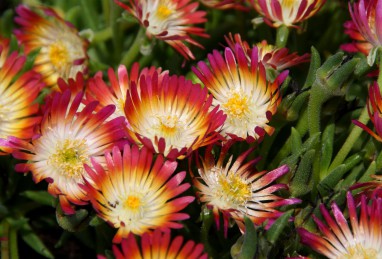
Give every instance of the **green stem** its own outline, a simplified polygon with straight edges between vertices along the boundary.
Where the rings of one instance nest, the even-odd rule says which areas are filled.
[[[321,110],[324,99],[325,99],[323,95],[317,87],[312,87],[310,98],[308,104],[308,115],[309,133],[312,137],[315,133],[320,132],[320,120]]]
[[[280,48],[286,47],[288,39],[289,35],[289,28],[287,26],[283,25],[277,29],[276,40],[276,46]]]
[[[142,42],[143,37],[144,39],[144,34],[145,30],[141,27],[139,30],[135,39],[131,46],[130,45],[129,49],[124,55],[121,61],[121,64],[123,64],[127,67],[130,67],[131,65],[135,60],[138,55],[139,55],[140,49]]]
[[[379,52],[379,73],[377,82],[379,86],[380,91],[382,92],[382,68],[381,70],[382,66],[382,52],[381,50],[377,51]]]
[[[112,32],[112,28],[110,27],[108,27],[104,29],[96,32],[94,33],[94,37],[92,41],[92,43],[96,43],[105,41],[109,39],[113,36]]]
[[[9,244],[10,254],[10,258],[14,259],[18,259],[19,257],[18,250],[17,235],[17,231],[16,229],[11,227],[9,231]]]
[[[3,220],[2,225],[2,234],[1,238],[3,238],[5,239],[0,242],[1,246],[1,256],[0,258],[5,259],[9,259],[9,227],[10,229],[9,223],[5,220]]]
[[[343,162],[346,158],[354,144],[358,139],[363,130],[363,129],[357,126],[353,126],[353,128],[351,132],[343,145],[328,169],[328,172],[330,172],[335,168],[342,164]],[[369,120],[369,116],[367,106],[365,106],[362,111],[358,121],[366,125]]]
[[[214,217],[212,211],[209,210],[205,208],[205,212],[202,212],[203,214],[201,230],[201,239],[204,246],[205,251],[213,258],[215,258],[216,252],[210,244],[209,239],[209,231],[211,227],[214,222]]]

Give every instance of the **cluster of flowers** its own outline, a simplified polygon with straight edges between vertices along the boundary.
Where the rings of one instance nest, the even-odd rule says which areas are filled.
[[[118,230],[112,242],[122,244],[122,251],[116,245],[113,250],[117,258],[137,258],[146,254],[162,253],[191,258],[203,256],[203,246],[190,241],[181,248],[184,239],[177,237],[170,243],[170,229],[180,228],[189,215],[180,212],[196,198],[182,195],[192,185],[184,181],[186,177],[191,178],[198,200],[213,212],[218,227],[222,215],[226,234],[229,219],[234,219],[241,231],[245,232],[244,218],[249,217],[256,226],[271,221],[283,214],[277,207],[300,203],[299,199],[278,197],[275,192],[289,187],[274,182],[290,170],[284,165],[269,172],[256,172],[253,166],[259,159],[243,162],[254,149],[250,149],[236,158],[228,155],[230,147],[240,141],[255,143],[272,134],[274,129],[268,124],[281,102],[280,86],[288,75],[287,68],[310,60],[308,53],[301,56],[263,42],[251,45],[238,35],[226,35],[226,46],[223,53],[215,50],[207,56],[208,62],[199,61],[192,71],[202,84],[196,83],[156,67],[139,68],[138,62],[127,68],[121,64],[116,71],[109,69],[105,81],[101,70],[93,76],[88,75],[86,50],[89,43],[80,37],[77,30],[49,8],[32,8],[22,5],[17,7],[15,20],[19,27],[14,33],[20,45],[24,46],[24,54],[9,53],[9,40],[1,38],[0,47],[1,109],[0,146],[2,155],[12,154],[14,158],[27,162],[17,164],[15,170],[19,172],[31,172],[36,183],[44,180],[48,182],[48,192],[59,199],[60,205],[65,213],[74,214],[77,207],[91,203],[98,216]],[[378,180],[355,188],[366,187],[367,195],[361,195],[357,203],[348,192],[348,206],[351,230],[339,208],[333,203],[334,221],[323,205],[321,211],[329,227],[315,217],[315,221],[325,238],[320,237],[303,229],[298,230],[303,242],[324,255],[333,258],[370,254],[381,257],[382,235],[382,199]],[[165,41],[187,59],[195,59],[187,44],[203,47],[190,36],[209,37],[202,28],[191,25],[205,22],[205,11],[197,11],[198,3],[187,0],[131,0],[126,4],[116,2],[134,16],[146,30],[147,36]],[[382,13],[377,12],[382,0],[361,1],[349,6],[353,20],[345,25],[348,34],[357,41],[342,47],[349,51],[361,51],[367,54],[381,45],[380,30]],[[292,27],[313,15],[324,5],[325,1],[313,0],[294,1],[276,0],[251,0],[251,4],[264,18],[265,22],[274,27],[285,26]],[[370,116],[376,128],[377,135],[360,122],[355,122],[381,142],[382,101],[378,85],[374,84],[370,89]],[[235,8],[241,10],[248,8],[242,1],[211,1],[203,0],[203,4],[212,8]],[[178,161],[185,159],[197,167],[197,175],[193,170],[177,172]],[[25,55],[38,50],[32,70],[24,72]],[[40,106],[36,100],[43,88],[51,90]],[[273,70],[277,75],[273,81],[267,78],[266,70]],[[134,235],[141,235],[141,253]],[[359,205],[361,209],[360,222],[355,208]],[[198,158],[199,152],[204,152],[204,157]]]

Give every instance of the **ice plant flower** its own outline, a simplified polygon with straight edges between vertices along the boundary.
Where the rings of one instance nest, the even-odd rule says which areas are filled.
[[[300,23],[305,20],[317,13],[327,0],[250,0],[255,10],[264,17],[264,21],[269,25],[273,27],[279,27],[283,25],[290,27],[296,27],[296,24]]]
[[[133,15],[141,24],[146,30],[146,34],[149,38],[153,37],[164,41],[185,57],[187,59],[194,59],[194,56],[189,48],[184,42],[203,48],[199,43],[190,37],[191,34],[203,37],[208,37],[208,34],[206,34],[204,28],[193,26],[193,24],[198,24],[206,22],[206,11],[197,11],[199,3],[188,0],[129,0],[129,4],[124,4],[119,1],[114,1],[119,5]]]
[[[374,132],[364,124],[356,120],[351,121],[356,125],[360,127],[368,133],[377,140],[377,141],[382,142],[382,99],[380,91],[377,82],[374,82],[369,88],[369,96],[367,101],[367,105],[369,114],[369,116],[375,128],[376,132],[377,133]]]
[[[376,198],[371,200],[371,204],[368,204],[368,201],[364,195],[361,200],[359,217],[357,214],[357,209],[353,197],[349,191],[347,194],[347,203],[350,225],[336,203],[332,203],[331,208],[333,213],[332,217],[323,204],[321,204],[320,209],[324,222],[323,222],[314,215],[313,218],[319,229],[323,236],[321,236],[311,233],[303,228],[297,229],[301,237],[301,242],[309,246],[319,253],[329,258],[369,258],[382,259],[382,198]]]
[[[57,79],[61,77],[65,80],[76,77],[77,72],[81,72],[86,73],[87,69],[87,60],[88,58],[86,53],[88,42],[80,37],[76,28],[72,25],[64,20],[53,10],[49,8],[40,8],[35,11],[23,5],[19,5],[16,9],[17,16],[15,18],[15,22],[21,27],[13,31],[14,33],[27,54],[33,51],[40,50],[34,62],[34,70],[42,74],[44,80],[49,87],[56,87]]]
[[[357,28],[357,32],[349,35],[354,36],[356,40],[361,40],[361,49],[369,49],[370,47],[367,43],[371,44],[371,46],[376,48],[382,46],[382,17],[381,15],[382,1],[378,0],[361,0],[353,3],[353,6],[349,1],[349,11],[354,25],[352,25],[353,31]],[[363,38],[358,39],[361,35]]]
[[[179,212],[193,201],[195,197],[189,196],[175,198],[189,188],[191,184],[185,183],[181,184],[187,174],[184,172],[174,173],[177,167],[177,162],[173,161],[165,161],[163,155],[158,155],[154,160],[154,154],[146,148],[139,149],[136,145],[125,145],[122,154],[118,147],[113,148],[112,153],[107,152],[105,155],[106,159],[106,166],[102,167],[96,160],[92,159],[92,164],[94,169],[86,165],[85,167],[90,177],[91,181],[85,180],[87,184],[83,186],[84,191],[88,194],[91,202],[99,217],[105,220],[112,226],[119,229],[113,240],[114,243],[120,243],[122,238],[126,238],[132,233],[139,235],[157,228],[182,228],[182,224],[175,221],[187,219],[190,215]]]
[[[218,107],[212,108],[212,97],[206,88],[202,88],[199,84],[195,84],[181,76],[170,76],[166,73],[163,77],[161,82],[158,78],[156,71],[152,77],[141,76],[139,88],[134,82],[127,94],[125,106],[125,115],[130,125],[127,130],[130,137],[134,142],[147,147],[151,150],[163,154],[169,159],[183,158],[198,148],[215,142],[221,138],[218,132],[226,117]]]
[[[88,89],[86,97],[85,103],[97,100],[100,102],[99,109],[105,106],[112,104],[116,106],[115,112],[110,118],[110,119],[121,116],[125,116],[124,110],[125,106],[126,98],[127,91],[128,91],[132,82],[133,82],[139,86],[139,78],[143,75],[152,77],[155,71],[158,73],[160,82],[162,79],[163,75],[168,73],[167,70],[162,72],[162,68],[157,68],[153,66],[144,68],[140,71],[139,67],[139,63],[134,63],[131,68],[130,73],[129,73],[124,65],[120,65],[117,71],[115,71],[111,68],[109,68],[107,73],[108,75],[109,86],[102,78],[102,72],[97,73],[94,77],[90,78],[88,84]]]
[[[268,219],[274,219],[279,217],[283,213],[275,209],[280,206],[298,203],[300,200],[294,198],[286,199],[272,193],[282,189],[287,189],[287,185],[283,184],[271,184],[277,179],[289,172],[288,166],[284,165],[276,169],[269,172],[264,171],[256,172],[254,166],[260,159],[254,159],[248,162],[244,163],[245,158],[254,150],[250,149],[243,153],[235,160],[231,154],[228,161],[225,162],[230,144],[222,147],[217,163],[211,152],[211,145],[207,150],[204,159],[201,159],[201,164],[197,159],[198,171],[199,177],[193,177],[193,183],[197,190],[197,196],[201,202],[213,211],[216,223],[219,229],[219,222],[220,212],[222,213],[225,233],[227,233],[228,221],[230,217],[234,219],[238,225],[240,229],[244,230],[244,216],[249,217],[258,226]]]
[[[296,52],[289,54],[288,48],[279,48],[273,45],[269,44],[264,40],[256,44],[258,52],[258,58],[266,67],[270,67],[276,70],[281,71],[286,69],[297,65],[301,63],[310,62],[310,54],[306,53],[300,57]],[[228,36],[224,36],[228,45],[231,49],[235,49],[235,44],[240,44],[241,48],[244,50],[249,61],[250,61],[251,53],[252,49],[247,42],[242,40],[240,34],[231,35],[231,32]]]
[[[245,7],[244,4],[243,0],[200,0],[201,3],[206,6],[212,8],[222,10],[233,9],[242,10],[246,10],[249,9]]]
[[[82,93],[79,93],[71,102],[71,94],[68,89],[63,93],[55,93],[52,99],[48,100],[44,110],[41,124],[36,134],[30,142],[12,137],[0,140],[0,146],[6,146],[14,149],[13,156],[18,159],[27,160],[27,163],[20,163],[16,165],[15,170],[19,172],[32,172],[33,180],[37,183],[45,179],[48,183],[48,192],[54,196],[58,196],[62,208],[65,213],[75,213],[71,204],[82,205],[88,203],[89,197],[77,184],[84,183],[84,178],[87,177],[83,165],[85,163],[89,163],[91,157],[100,163],[104,162],[103,153],[113,146],[121,143],[125,134],[123,127],[124,118],[122,117],[106,122],[104,121],[114,112],[115,106],[108,106],[96,113],[94,111],[98,102],[89,103],[82,111],[78,111],[82,98]]]
[[[121,251],[117,245],[113,245],[113,252],[116,259],[143,259],[166,258],[170,258],[207,259],[208,255],[203,252],[203,244],[197,244],[193,241],[188,241],[183,245],[184,238],[181,236],[177,236],[171,241],[170,231],[162,232],[159,228],[151,234],[147,233],[143,234],[140,242],[141,246],[139,247],[133,234],[130,234],[127,238],[122,240],[121,245]]]
[[[345,34],[349,35],[350,37],[353,41],[352,43],[346,43],[341,45],[341,49],[348,52],[360,52],[364,54],[364,55],[368,55],[370,51],[373,47],[373,45],[369,43],[359,31],[356,25],[353,21],[348,21],[344,23],[345,30]]]
[[[279,92],[279,87],[286,77],[289,71],[284,71],[280,73],[274,82],[267,81],[265,67],[259,60],[259,53],[257,47],[252,47],[250,59],[249,61],[245,50],[241,45],[237,43],[234,49],[227,47],[224,52],[224,58],[216,49],[208,57],[210,67],[203,61],[198,62],[198,66],[191,69],[211,93],[214,96],[213,105],[221,108],[227,117],[222,129],[223,136],[228,136],[234,139],[244,139],[250,142],[263,137],[267,132],[270,136],[275,129],[267,124],[270,120],[272,115],[275,114],[278,106],[281,101],[281,96]]]
[[[9,40],[0,38],[0,138],[5,138],[11,136],[26,140],[31,139],[34,135],[33,127],[42,119],[37,114],[39,106],[35,101],[41,89],[44,85],[41,81],[41,76],[38,74],[32,71],[27,72],[20,75],[26,60],[25,56],[19,56],[17,52],[9,53]],[[3,146],[0,151],[0,155],[7,154],[13,150]],[[15,79],[19,74],[20,78]]]

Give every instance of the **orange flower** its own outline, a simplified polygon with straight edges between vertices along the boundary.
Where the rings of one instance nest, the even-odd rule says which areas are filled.
[[[179,212],[195,199],[190,196],[174,198],[182,193],[191,186],[187,183],[181,184],[187,174],[184,171],[179,173],[173,174],[177,167],[177,162],[165,161],[162,155],[157,156],[154,160],[154,155],[148,149],[144,147],[140,150],[136,145],[131,146],[125,144],[122,155],[117,147],[113,147],[113,153],[105,153],[106,161],[106,166],[102,167],[94,158],[92,161],[93,169],[88,166],[85,167],[90,179],[85,179],[87,185],[81,186],[87,194],[94,208],[100,217],[119,230],[112,241],[117,243],[121,242],[122,238],[127,238],[130,233],[141,235],[144,233],[156,228],[181,228],[183,225],[175,221],[189,219],[189,215]]]
[[[211,109],[212,96],[208,95],[207,89],[195,84],[181,76],[170,76],[166,73],[160,81],[159,76],[156,71],[152,77],[141,76],[139,88],[134,82],[127,94],[125,109],[125,115],[130,125],[128,128],[128,133],[132,141],[145,146],[151,150],[163,154],[169,159],[183,158],[198,148],[215,142],[221,138],[218,132],[226,117],[216,107]]]
[[[192,39],[189,35],[192,34],[203,37],[208,37],[203,28],[191,26],[193,24],[197,24],[206,22],[206,11],[197,11],[198,3],[187,0],[129,0],[129,3],[126,5],[118,1],[114,1],[120,6],[125,9],[138,19],[142,26],[146,28],[146,33],[148,37],[154,37],[164,41],[170,45],[187,59],[195,59],[191,51],[185,42],[203,48],[198,42]]]
[[[114,112],[115,106],[108,106],[95,113],[97,102],[92,102],[80,111],[78,111],[82,98],[82,93],[77,94],[71,101],[71,91],[67,90],[63,93],[54,93],[53,97],[47,100],[43,113],[43,118],[39,128],[31,141],[26,141],[13,137],[6,139],[0,139],[0,145],[14,149],[13,156],[18,159],[28,161],[16,165],[15,170],[19,172],[26,172],[31,171],[35,183],[45,180],[48,182],[48,193],[58,197],[63,211],[68,214],[75,213],[71,204],[83,205],[88,203],[89,196],[77,185],[84,182],[87,177],[83,164],[90,162],[90,158],[104,164],[104,152],[120,142],[124,142],[125,133],[123,126],[124,117],[120,117],[106,122],[104,121]]]
[[[202,61],[198,62],[197,68],[193,67],[193,71],[211,93],[214,97],[213,106],[220,107],[227,116],[222,129],[223,136],[227,136],[233,139],[242,140],[244,139],[250,142],[260,139],[267,133],[271,135],[275,129],[266,124],[270,121],[272,115],[275,114],[278,106],[281,101],[281,96],[279,92],[279,87],[286,77],[289,71],[281,72],[274,83],[267,81],[265,68],[262,62],[259,62],[258,50],[255,46],[250,52],[252,56],[248,56],[248,51],[237,42],[234,49],[227,47],[224,51],[224,58],[216,49],[208,57],[209,65]]]
[[[34,135],[34,127],[42,118],[36,114],[40,106],[35,101],[41,89],[44,85],[41,81],[41,76],[33,71],[30,71],[20,75],[20,72],[24,65],[26,60],[25,56],[19,56],[15,51],[9,55],[9,40],[0,38],[0,124],[0,138],[15,137],[26,140],[31,139]],[[12,149],[8,147],[1,147],[0,155],[3,155],[12,152]],[[20,76],[18,79],[14,80],[19,74]]]
[[[43,77],[43,79],[49,87],[57,87],[57,79],[61,77],[66,80],[70,78],[74,78],[78,72],[87,73],[87,56],[86,51],[88,43],[87,41],[79,37],[78,32],[72,25],[65,21],[53,10],[49,8],[40,8],[34,11],[23,5],[19,5],[15,10],[18,15],[15,19],[16,23],[20,25],[20,28],[14,31],[20,45],[24,47],[26,54],[39,49],[39,53],[36,57],[34,65],[34,70],[40,73]]]
[[[296,27],[295,24],[299,23],[309,18],[318,12],[323,5],[325,4],[326,0],[251,0],[251,2],[256,11],[261,14],[264,18],[265,22],[269,25],[273,27],[278,27],[284,25],[290,27]]]

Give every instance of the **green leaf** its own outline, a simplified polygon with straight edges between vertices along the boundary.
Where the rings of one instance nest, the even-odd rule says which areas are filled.
[[[266,234],[266,236],[267,240],[273,244],[275,244],[278,239],[280,235],[283,231],[287,225],[288,222],[293,213],[293,210],[289,210],[291,211],[286,212],[276,220],[273,224],[269,229]]]
[[[293,127],[291,129],[291,140],[290,144],[291,146],[291,150],[292,154],[294,154],[298,153],[302,146],[301,136],[297,130]]]
[[[302,89],[305,89],[312,86],[316,78],[317,70],[320,67],[321,63],[321,59],[319,54],[317,50],[312,46],[311,49],[311,60],[309,69],[308,74],[303,87]]]
[[[244,235],[244,239],[243,244],[241,251],[241,252],[238,258],[241,259],[254,258],[257,248],[257,235],[256,231],[254,227],[254,223],[247,217],[245,217],[245,225],[246,231]]]
[[[369,176],[377,174],[376,173],[376,162],[374,161],[372,161],[369,166],[365,172],[358,181],[358,182],[362,183],[363,182],[367,182],[372,180],[374,179]]]
[[[335,125],[334,123],[330,123],[325,129],[322,136],[321,157],[320,175],[326,175],[332,159],[333,149],[334,135],[335,129]]]
[[[55,208],[57,199],[55,198],[50,194],[46,191],[25,191],[19,194],[22,196],[28,198],[40,204],[50,206]]]
[[[19,232],[21,236],[22,239],[34,250],[41,255],[47,258],[55,258],[39,237],[38,235],[34,233],[32,229],[28,223],[25,223],[21,228]]]
[[[293,197],[299,197],[311,191],[311,186],[309,186],[309,181],[311,177],[312,173],[312,166],[315,156],[316,153],[314,149],[310,149],[312,150],[307,151],[303,156],[296,172],[291,183],[290,189]]]
[[[91,220],[90,219],[89,225],[95,227],[105,223],[105,221],[97,216],[96,214]]]
[[[61,207],[58,204],[56,211],[56,218],[59,225],[61,227],[65,230],[69,231],[70,232],[74,232],[79,231],[87,227],[90,220],[90,217],[88,217],[88,211],[84,209],[80,209],[75,212],[75,214],[69,215],[64,214]]]

